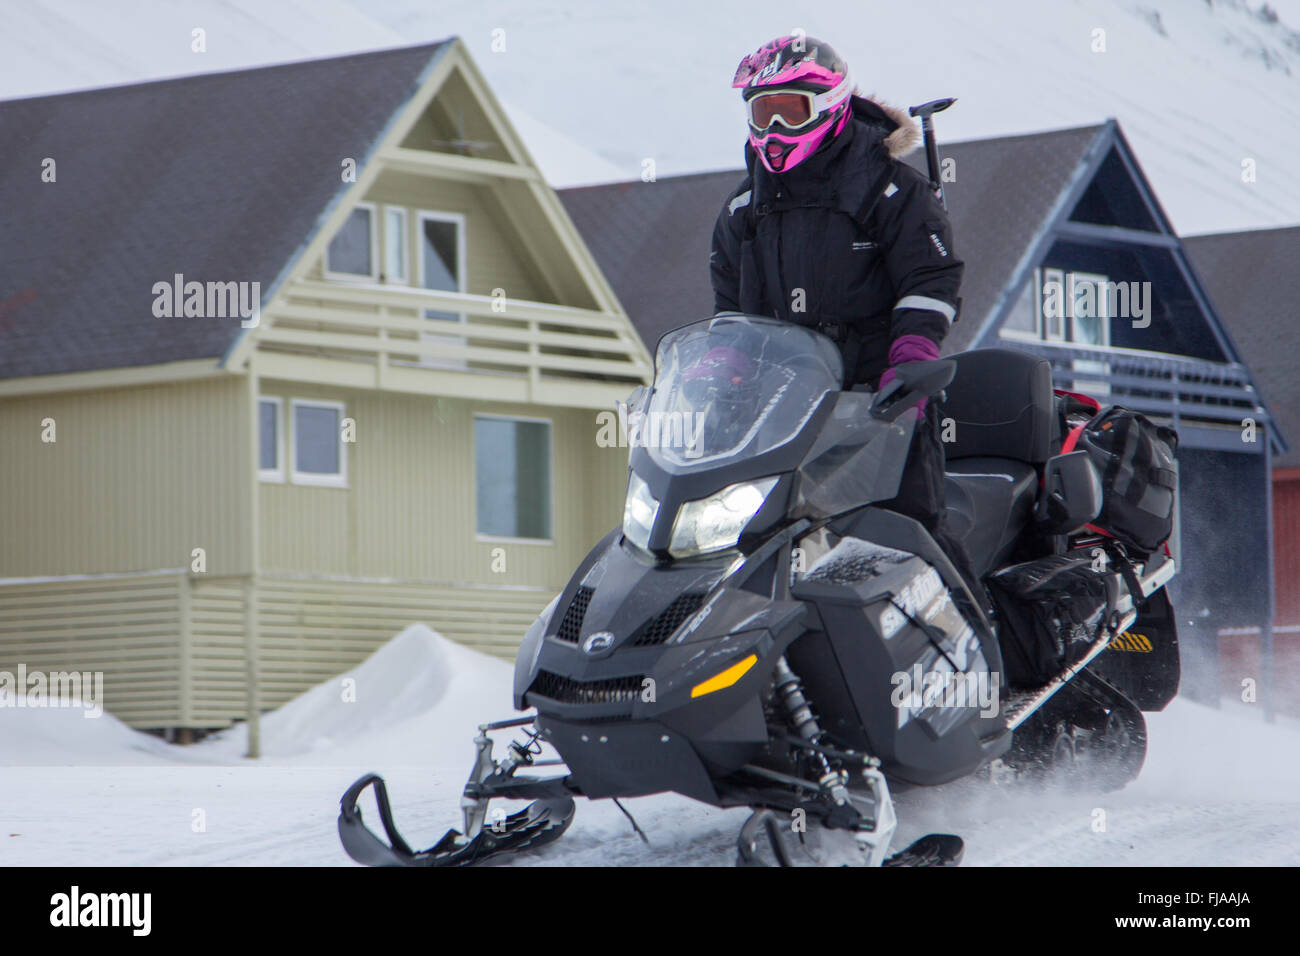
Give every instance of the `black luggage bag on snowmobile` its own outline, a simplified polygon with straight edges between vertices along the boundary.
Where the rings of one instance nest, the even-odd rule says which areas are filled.
[[[1157,549],[1172,533],[1178,477],[1176,460],[1177,434],[1172,428],[1155,424],[1141,414],[1119,406],[1107,406],[1067,438],[1065,452],[1074,447],[1088,452],[1099,473],[1103,490],[1103,507],[1094,525],[1128,546],[1149,553]]]
[[[1087,556],[1056,555],[1011,566],[986,578],[1000,621],[999,633],[1005,681],[1011,687],[1035,687],[1046,683],[1068,666],[1082,659],[1105,625],[1109,608],[1106,581]]]

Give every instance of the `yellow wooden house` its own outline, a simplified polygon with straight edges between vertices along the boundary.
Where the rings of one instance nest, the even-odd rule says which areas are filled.
[[[0,171],[0,451],[0,669],[103,671],[106,708],[137,728],[214,729],[268,708],[353,665],[410,622],[423,621],[452,638],[506,657],[592,544],[620,520],[627,449],[600,446],[597,416],[650,378],[651,358],[583,242],[459,40],[413,48],[0,103],[6,160]]]

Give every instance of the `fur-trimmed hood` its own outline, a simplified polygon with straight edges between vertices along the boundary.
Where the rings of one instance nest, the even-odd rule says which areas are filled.
[[[854,114],[866,122],[872,122],[884,128],[885,134],[882,141],[891,159],[900,159],[915,150],[922,141],[921,130],[913,118],[902,108],[893,106],[873,96],[856,91],[853,95]]]

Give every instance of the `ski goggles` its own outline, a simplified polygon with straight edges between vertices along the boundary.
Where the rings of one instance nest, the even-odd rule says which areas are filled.
[[[765,131],[778,121],[789,130],[799,130],[813,123],[825,112],[836,107],[847,98],[853,87],[851,79],[847,76],[831,90],[819,93],[798,90],[782,89],[757,93],[747,100],[750,126],[757,131]]]

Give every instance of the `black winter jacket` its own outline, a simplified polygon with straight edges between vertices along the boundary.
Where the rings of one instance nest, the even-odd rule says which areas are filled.
[[[837,341],[845,358],[846,383],[875,382],[888,364],[889,345],[901,335],[920,334],[940,345],[956,315],[963,264],[955,253],[949,220],[925,176],[899,160],[921,138],[915,124],[906,114],[854,96],[854,116],[844,131],[793,169],[783,174],[770,174],[746,146],[748,176],[725,200],[714,230],[710,263],[716,311],[730,310],[765,315],[821,329]]]

